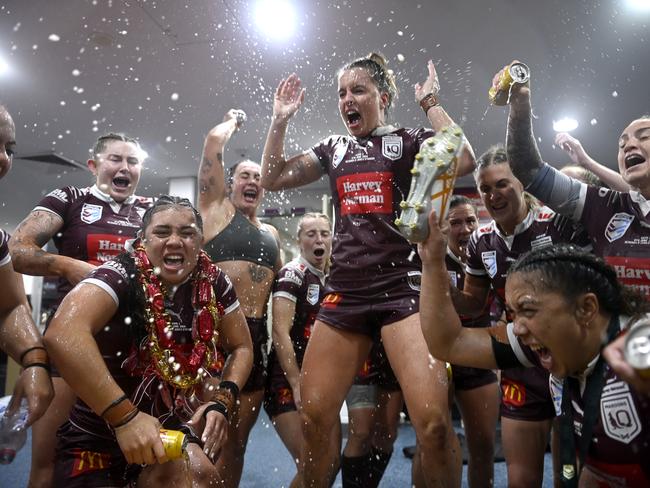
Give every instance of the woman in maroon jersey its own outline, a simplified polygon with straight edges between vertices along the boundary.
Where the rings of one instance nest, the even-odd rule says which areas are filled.
[[[39,330],[34,323],[24,290],[22,277],[15,272],[12,265],[8,247],[9,234],[0,229],[0,282],[3,291],[0,295],[0,348],[24,368],[16,382],[8,413],[16,412],[23,398],[27,400],[29,414],[27,420],[27,426],[31,424],[44,414],[53,396],[52,386],[49,373],[49,363]],[[5,107],[0,104],[0,180],[10,171],[16,142],[14,121]]]
[[[525,195],[522,184],[513,175],[508,164],[505,148],[499,145],[491,148],[479,157],[475,176],[477,187],[486,208],[493,220],[480,228],[472,235],[467,250],[466,275],[462,291],[451,287],[453,299],[459,313],[471,316],[478,314],[484,309],[488,294],[491,289],[498,295],[501,303],[505,303],[505,276],[510,265],[522,254],[534,248],[562,242],[575,242],[583,246],[588,245],[587,237],[576,231],[574,224],[569,220],[556,214],[548,208],[538,206],[534,201]],[[501,409],[502,441],[507,464],[509,485],[513,487],[525,487],[542,486],[544,454],[555,412],[548,389],[548,373],[541,369],[516,368],[501,372],[502,401]]]
[[[58,431],[54,485],[67,487],[146,486],[217,486],[221,480],[213,462],[224,444],[239,392],[250,372],[253,355],[250,335],[231,281],[201,250],[203,231],[201,217],[188,200],[164,195],[143,216],[142,230],[129,250],[95,269],[64,298],[45,336],[47,346],[62,375],[79,398],[66,422]],[[189,463],[180,456],[172,457],[161,441],[160,428],[183,431],[189,441],[186,448]],[[220,377],[213,377],[209,372],[219,342],[230,355]]]
[[[330,277],[304,361],[301,379],[302,412],[305,438],[303,453],[305,487],[327,486],[340,454],[329,449],[328,437],[338,419],[339,410],[356,373],[368,355],[373,338],[381,337],[391,365],[400,383],[421,448],[422,467],[429,486],[452,486],[460,484],[460,451],[449,419],[447,378],[444,363],[429,358],[420,327],[418,308],[420,264],[415,250],[398,231],[394,221],[399,211],[399,202],[408,194],[414,157],[423,141],[435,134],[431,129],[399,129],[386,124],[387,111],[397,95],[393,77],[381,56],[374,54],[349,63],[337,73],[339,112],[348,134],[344,136],[331,136],[303,153],[285,159],[284,144],[288,123],[305,99],[300,80],[295,73],[281,81],[275,93],[272,118],[262,158],[262,186],[273,191],[305,185],[327,173],[337,214]],[[415,94],[433,128],[437,130],[452,125],[452,121],[438,102],[439,85],[433,64],[429,62],[429,76],[423,85],[416,84]],[[469,172],[473,166],[472,150],[467,145],[461,163],[461,174]]]
[[[505,292],[512,322],[487,329],[462,327],[448,293],[448,278],[445,266],[445,230],[438,227],[436,215],[433,211],[429,220],[431,233],[419,249],[423,264],[421,314],[425,336],[433,353],[455,364],[485,368],[509,368],[515,366],[540,366],[564,382],[558,395],[561,400],[561,457],[563,486],[595,486],[611,486],[644,487],[650,485],[650,473],[647,462],[650,452],[650,402],[647,397],[630,389],[603,360],[599,354],[605,344],[612,342],[621,331],[640,323],[628,316],[648,312],[649,306],[639,294],[620,284],[615,270],[593,255],[570,245],[560,245],[538,248],[520,257],[511,267],[508,273]],[[526,439],[520,439],[520,445],[526,444]]]
[[[93,150],[93,157],[86,163],[95,177],[94,185],[86,188],[68,187],[57,189],[46,195],[17,228],[10,242],[10,250],[16,271],[38,276],[58,276],[59,302],[66,293],[98,265],[110,259],[122,251],[126,240],[134,237],[142,221],[142,215],[151,201],[134,195],[140,176],[145,153],[136,140],[122,134],[108,134],[98,139]],[[57,429],[67,417],[76,396],[55,371],[53,379],[55,397],[48,411],[33,427],[31,487],[50,487]],[[54,240],[58,254],[41,250],[50,239]]]

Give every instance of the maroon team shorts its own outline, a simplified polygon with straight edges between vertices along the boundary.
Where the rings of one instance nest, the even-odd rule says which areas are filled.
[[[134,487],[143,468],[139,465],[128,464],[115,438],[92,434],[75,426],[70,422],[66,422],[59,429],[57,433],[57,444],[53,480],[53,486],[71,488]],[[188,437],[189,442],[200,444],[199,440],[189,429],[173,419],[169,419],[164,424],[165,428],[184,431]]]
[[[541,368],[533,367],[529,368],[521,367],[501,371],[501,416],[515,420],[534,421],[553,419],[556,415],[549,387],[549,373]]]
[[[419,311],[419,278],[416,286],[412,285],[404,280],[400,280],[398,286],[387,288],[388,292],[371,295],[363,295],[362,290],[332,292],[327,294],[322,300],[317,319],[331,326],[351,332],[364,334],[373,338],[378,337],[381,327],[400,321]]]
[[[453,365],[452,365],[452,372],[453,384],[455,391],[466,391],[474,389],[497,382],[497,375],[493,370]]]
[[[292,388],[287,380],[276,354],[272,351],[269,358],[268,376],[264,399],[264,408],[268,416],[272,419],[281,414],[297,410],[294,399]]]

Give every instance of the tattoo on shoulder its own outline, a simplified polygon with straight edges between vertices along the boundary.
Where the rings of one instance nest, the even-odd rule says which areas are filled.
[[[212,162],[209,158],[205,157],[204,156],[200,167],[200,172],[202,173],[206,173],[210,171],[213,163]]]
[[[253,263],[249,263],[249,271],[251,279],[254,283],[261,283],[265,280],[267,276],[267,272],[265,268],[261,266],[257,265]]]

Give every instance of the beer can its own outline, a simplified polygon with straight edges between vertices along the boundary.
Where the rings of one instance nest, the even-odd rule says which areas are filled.
[[[650,378],[650,318],[646,315],[629,330],[625,338],[624,351],[625,359],[639,374],[642,378]]]
[[[187,436],[183,432],[174,430],[160,429],[160,436],[164,446],[167,458],[171,460],[181,458],[188,444]]]
[[[510,88],[515,83],[524,84],[530,79],[530,69],[523,63],[517,62],[511,64],[507,69],[503,70],[496,87],[491,87],[488,93],[490,102],[494,105],[505,105],[508,103]]]

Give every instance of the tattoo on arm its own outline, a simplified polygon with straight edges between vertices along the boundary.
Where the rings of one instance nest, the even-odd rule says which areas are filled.
[[[533,132],[531,112],[523,116],[513,116],[512,111],[508,119],[507,144],[507,150],[508,160],[514,174],[525,186],[532,182],[535,176],[544,163],[537,147]]]
[[[292,169],[292,173],[293,173],[296,180],[297,181],[304,181],[306,177],[306,167],[305,163],[301,160],[297,160]]]

